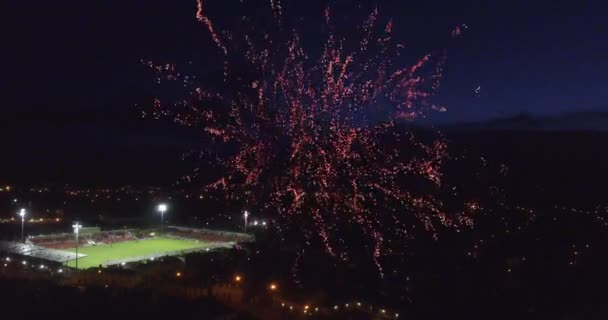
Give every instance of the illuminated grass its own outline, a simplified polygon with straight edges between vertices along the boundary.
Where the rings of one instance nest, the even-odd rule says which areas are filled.
[[[78,252],[88,256],[78,260],[78,265],[79,269],[84,269],[101,265],[105,266],[107,261],[157,254],[179,250],[185,250],[189,249],[210,247],[211,243],[192,240],[184,240],[169,238],[154,238],[156,239],[139,240],[116,243],[109,245],[99,245],[84,247],[79,247]],[[70,261],[67,265],[74,267],[76,261]],[[75,248],[65,250],[75,252]]]

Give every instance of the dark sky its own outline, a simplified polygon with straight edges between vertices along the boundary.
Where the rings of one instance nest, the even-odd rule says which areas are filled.
[[[15,148],[13,157],[2,160],[12,165],[19,163],[22,169],[43,165],[39,160],[23,166],[23,158],[55,157],[60,161],[66,153],[81,151],[74,161],[87,162],[107,153],[100,145],[112,145],[131,150],[136,146],[146,149],[133,162],[153,156],[159,145],[172,149],[183,143],[180,131],[165,124],[143,124],[132,105],[148,103],[154,95],[154,79],[139,60],[208,62],[209,72],[222,63],[207,33],[195,20],[196,2],[192,0],[118,0],[89,1],[7,0],[0,3],[0,22],[2,71],[0,77],[1,124],[4,144]],[[394,17],[397,34],[415,50],[424,51],[447,47],[449,56],[443,85],[436,99],[449,108],[448,112],[431,118],[433,122],[464,122],[510,116],[523,112],[535,114],[558,114],[566,112],[591,110],[608,111],[608,61],[608,33],[607,4],[603,1],[542,0],[476,1],[430,1],[378,0],[381,15]],[[326,1],[284,1],[283,5],[293,14],[305,17],[303,27],[312,29]],[[208,14],[219,23],[235,12],[231,9],[239,0],[206,0]],[[469,28],[463,39],[450,44],[449,34],[453,26],[465,23]],[[368,7],[372,1],[351,1]],[[267,8],[268,1],[262,0],[258,8]],[[352,13],[347,9],[336,14],[347,16]],[[479,85],[481,89],[478,97],[473,92]],[[163,154],[168,159],[179,156]],[[353,16],[358,6],[352,5]]]

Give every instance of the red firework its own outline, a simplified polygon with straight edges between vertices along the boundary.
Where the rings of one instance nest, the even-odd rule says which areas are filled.
[[[441,202],[432,195],[442,186],[442,165],[448,156],[446,142],[439,138],[423,142],[398,121],[410,121],[425,115],[426,111],[445,110],[429,102],[433,92],[438,88],[445,54],[427,54],[410,64],[398,65],[405,46],[392,41],[393,22],[389,20],[382,24],[376,8],[361,25],[352,50],[347,49],[350,39],[338,37],[333,30],[329,8],[324,14],[327,32],[318,46],[322,48],[317,56],[305,49],[298,31],[286,31],[280,0],[271,0],[269,13],[275,19],[276,28],[269,32],[247,29],[249,33],[219,31],[205,11],[202,0],[197,0],[198,8],[196,17],[207,29],[224,58],[226,90],[217,91],[193,85],[189,96],[172,105],[164,105],[155,100],[155,115],[170,117],[180,124],[202,128],[214,143],[226,145],[224,152],[214,158],[222,167],[224,174],[216,181],[206,184],[207,191],[220,190],[232,199],[239,199],[273,217],[283,229],[299,232],[308,243],[317,239],[331,255],[347,259],[349,247],[344,240],[344,233],[360,235],[368,244],[377,266],[381,272],[381,256],[403,246],[403,240],[413,228],[421,226],[436,236],[439,227],[458,227],[472,224],[467,212],[446,214]],[[177,72],[174,66],[149,64],[160,79],[191,81]],[[231,61],[239,61],[239,68],[228,68]],[[463,29],[459,27],[455,34],[460,35]]]

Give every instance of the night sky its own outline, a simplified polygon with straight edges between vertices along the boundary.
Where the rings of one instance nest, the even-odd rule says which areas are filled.
[[[75,163],[90,163],[79,170],[84,171],[100,163],[106,163],[107,173],[130,161],[137,163],[149,158],[168,164],[179,158],[179,152],[157,152],[187,147],[191,142],[185,133],[165,123],[150,123],[139,119],[135,104],[149,104],[155,93],[154,78],[139,59],[178,63],[193,60],[206,66],[196,72],[203,77],[214,75],[221,60],[206,31],[195,19],[195,0],[175,0],[33,1],[9,0],[0,5],[2,38],[0,86],[2,144],[6,146],[2,163],[22,170],[39,169],[53,159],[64,164],[57,174],[72,168]],[[418,53],[444,48],[448,48],[448,61],[443,84],[436,99],[450,111],[430,118],[433,123],[478,121],[511,116],[521,113],[551,115],[587,110],[607,111],[608,37],[607,5],[602,1],[410,1],[388,0],[378,2],[381,15],[394,17],[397,35]],[[313,1],[291,5],[292,1],[283,1],[289,14],[304,17],[301,28],[313,32],[326,1]],[[234,13],[231,9],[237,1],[206,0],[207,13],[219,23]],[[458,42],[451,41],[449,35],[453,27],[462,24],[469,26],[467,32]],[[346,17],[362,13],[356,4],[336,14]],[[139,166],[142,174],[154,166],[152,159],[149,166]],[[138,149],[137,156],[119,154]],[[364,7],[369,7],[370,1],[357,1]],[[73,155],[71,161],[65,161],[65,154]],[[337,27],[351,28],[347,22]],[[474,92],[478,85],[481,89],[478,96]],[[260,2],[260,8],[266,8],[268,4]]]

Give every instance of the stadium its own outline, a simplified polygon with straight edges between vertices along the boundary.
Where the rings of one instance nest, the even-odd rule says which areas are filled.
[[[253,241],[253,236],[243,233],[191,228],[175,226],[169,226],[162,229],[127,229],[102,231],[99,227],[80,228],[77,236],[73,233],[48,234],[27,237],[24,243],[18,242],[0,241],[0,252],[18,258],[28,259],[30,263],[50,266],[86,269],[93,267],[102,267],[123,266],[130,263],[153,260],[169,256],[180,256],[190,253],[225,249],[230,248],[241,242],[248,242]]]

